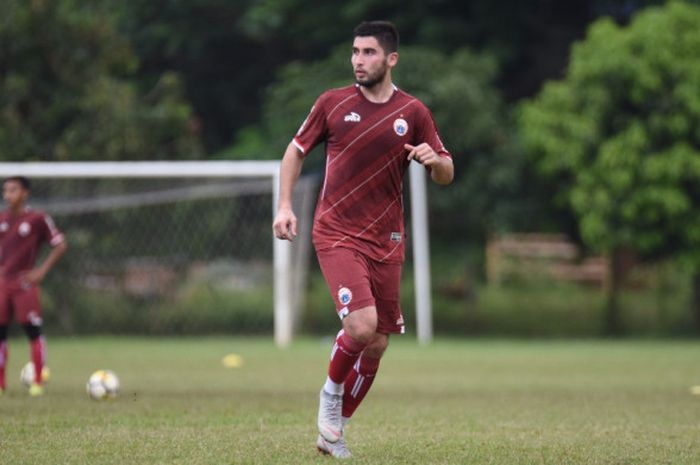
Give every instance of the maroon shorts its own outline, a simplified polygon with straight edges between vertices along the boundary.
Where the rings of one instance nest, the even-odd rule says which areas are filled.
[[[17,322],[22,325],[31,324],[38,326],[42,324],[39,287],[20,280],[0,280],[0,325],[8,325],[13,314]]]
[[[378,321],[377,332],[385,334],[396,333],[403,333],[405,329],[399,301],[399,292],[402,264],[377,262],[354,250],[337,247],[318,251],[317,254],[320,266],[336,306],[336,310],[341,320],[351,312],[367,307],[373,306],[377,308]]]

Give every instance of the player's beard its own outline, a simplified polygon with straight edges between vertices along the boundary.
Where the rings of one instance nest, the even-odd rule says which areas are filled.
[[[371,74],[367,72],[365,79],[356,79],[357,84],[367,88],[371,88],[383,81],[386,75],[388,67],[386,59],[382,64],[382,66],[373,73]]]

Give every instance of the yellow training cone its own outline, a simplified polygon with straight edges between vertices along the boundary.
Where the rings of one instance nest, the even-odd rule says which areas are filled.
[[[223,357],[222,362],[225,367],[230,368],[237,368],[243,365],[243,358],[236,354],[232,353]]]

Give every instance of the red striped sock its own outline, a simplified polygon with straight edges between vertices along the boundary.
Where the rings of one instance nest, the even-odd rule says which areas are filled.
[[[330,380],[338,384],[342,384],[345,380],[352,369],[362,351],[366,345],[359,342],[350,337],[342,329],[338,335],[332,350],[328,373]]]
[[[357,362],[348,376],[345,381],[342,405],[342,416],[350,418],[369,390],[374,380],[379,367],[380,359],[372,358],[362,355]]]
[[[43,335],[38,337],[30,342],[30,355],[35,368],[35,384],[42,384],[42,378],[41,374],[45,363],[46,349],[46,345]]]
[[[0,389],[4,390],[6,386],[5,375],[5,371],[8,355],[8,349],[6,340],[5,341],[0,342]]]

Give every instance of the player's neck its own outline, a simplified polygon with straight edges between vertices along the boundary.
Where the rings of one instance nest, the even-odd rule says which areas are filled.
[[[371,87],[359,86],[360,90],[367,100],[373,103],[385,103],[390,99],[393,94],[395,89],[388,72],[385,79]]]
[[[25,204],[18,204],[20,205],[10,206],[9,205],[8,210],[12,216],[18,216],[26,212],[26,208]]]

